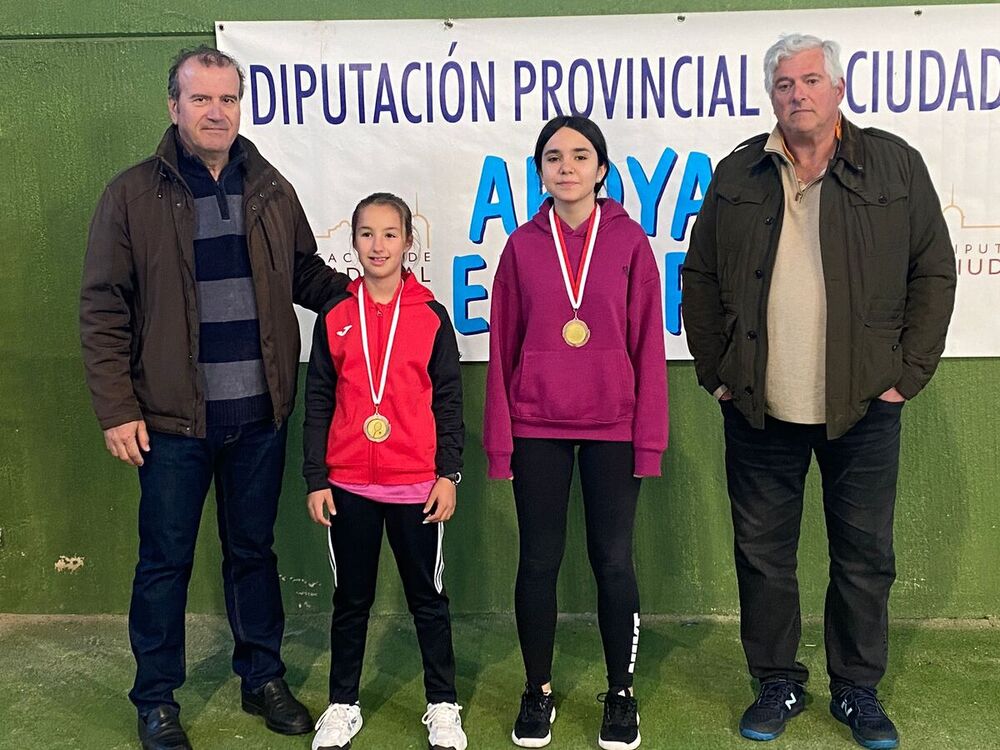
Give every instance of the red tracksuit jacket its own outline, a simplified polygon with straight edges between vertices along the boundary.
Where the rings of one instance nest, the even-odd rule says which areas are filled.
[[[331,300],[317,318],[306,384],[303,472],[309,492],[327,488],[330,480],[348,483],[412,484],[461,470],[464,433],[459,356],[454,331],[445,308],[409,273],[404,271],[400,313],[380,411],[391,423],[390,435],[382,444],[369,441],[363,433],[363,422],[375,412],[362,347],[358,302],[359,277],[349,285],[346,293]],[[373,377],[377,389],[396,299],[381,306],[365,295],[367,324]]]

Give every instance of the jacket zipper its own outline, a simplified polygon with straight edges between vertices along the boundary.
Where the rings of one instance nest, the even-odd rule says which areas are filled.
[[[200,317],[197,296],[194,253],[192,244],[190,259],[179,249],[181,261],[189,273],[195,288],[190,290],[184,284],[185,312],[185,323],[188,331],[189,345],[188,361],[194,372],[193,382],[194,400],[191,423],[184,428],[190,434],[199,434],[199,426],[203,426],[203,422],[199,418],[199,403],[203,406],[200,414],[204,414],[204,394],[201,389],[201,379],[199,375],[200,345],[200,331],[196,322],[193,326],[189,312],[192,304]],[[193,212],[193,206],[188,206],[188,201],[193,199],[193,194],[181,175],[174,167],[161,158],[160,171],[161,176],[170,183],[170,200],[175,204],[175,208],[184,208]],[[175,227],[176,237],[181,235],[181,228],[177,226],[175,217]]]
[[[375,317],[377,322],[376,351],[382,354],[377,361],[372,363],[372,370],[373,380],[380,377],[383,364],[384,350],[384,343],[383,339],[384,335],[383,326],[384,317],[379,306],[375,304]],[[374,484],[378,483],[379,473],[379,464],[378,460],[379,456],[379,443],[371,442],[371,459],[370,463],[371,469],[371,478],[370,482]]]

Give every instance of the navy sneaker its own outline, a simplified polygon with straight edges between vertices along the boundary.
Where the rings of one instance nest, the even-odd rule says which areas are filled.
[[[850,727],[854,738],[861,746],[871,750],[890,750],[899,746],[898,732],[878,699],[874,688],[852,687],[842,687],[834,692],[830,706],[831,713],[839,721]]]
[[[742,736],[751,740],[766,741],[775,739],[784,731],[786,722],[804,710],[807,695],[802,684],[782,679],[772,679],[762,683],[756,699],[745,711],[740,721],[739,729]]]
[[[533,687],[527,684],[521,699],[520,710],[515,722],[511,737],[516,746],[528,748],[539,748],[544,747],[550,743],[552,738],[551,726],[555,719],[556,711],[552,693],[545,694],[540,687]]]

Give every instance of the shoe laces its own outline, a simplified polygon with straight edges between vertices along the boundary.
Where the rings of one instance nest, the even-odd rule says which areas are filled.
[[[859,687],[845,688],[838,696],[841,701],[845,701],[857,711],[858,718],[886,717],[887,715],[881,702],[878,698],[875,689]]]
[[[460,712],[463,707],[455,703],[441,702],[427,705],[427,709],[421,720],[428,729],[432,745],[437,744],[451,744],[464,734],[461,728]]]
[[[614,725],[631,725],[636,723],[635,718],[637,711],[637,701],[632,695],[621,695],[617,692],[610,691],[598,694],[597,701],[605,705],[605,719],[607,723]]]
[[[344,744],[343,740],[349,739],[352,725],[360,715],[360,707],[356,704],[348,704],[336,703],[329,706],[318,719],[315,725],[315,730],[319,733],[337,738],[336,744]]]
[[[520,715],[530,721],[541,721],[546,723],[550,720],[552,695],[543,692],[540,688],[536,689],[527,686],[522,695]]]
[[[790,682],[785,680],[771,680],[762,683],[760,692],[755,702],[758,707],[773,709],[785,709],[789,693],[795,693],[802,690]]]

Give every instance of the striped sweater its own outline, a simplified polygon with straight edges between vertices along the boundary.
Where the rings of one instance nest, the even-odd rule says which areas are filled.
[[[243,153],[237,141],[217,182],[202,162],[189,154],[178,143],[178,163],[180,171],[194,198],[196,221],[194,240],[195,267],[200,321],[199,368],[206,394],[206,418],[208,426],[235,426],[270,418],[273,412],[263,365],[258,314],[243,217]]]

